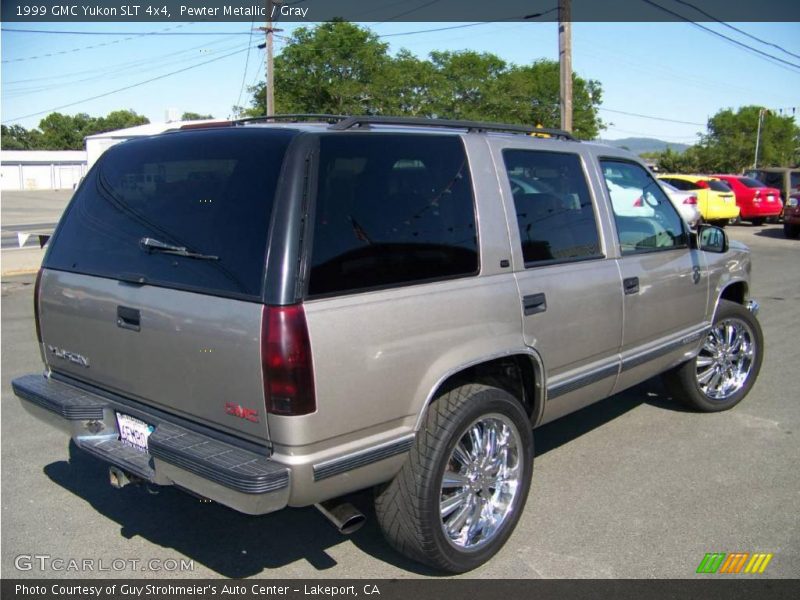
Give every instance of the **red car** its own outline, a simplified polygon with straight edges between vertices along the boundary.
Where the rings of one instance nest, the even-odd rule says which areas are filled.
[[[767,217],[779,217],[783,208],[780,190],[767,186],[757,179],[736,175],[712,175],[712,177],[722,180],[731,188],[735,195],[736,202],[740,209],[739,218],[744,221],[749,221],[754,225],[762,225]]]

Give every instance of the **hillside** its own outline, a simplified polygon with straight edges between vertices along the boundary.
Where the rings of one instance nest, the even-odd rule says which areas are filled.
[[[621,139],[611,140],[605,139],[597,140],[602,143],[610,145],[618,148],[625,147],[633,153],[638,154],[653,152],[660,152],[664,150],[668,147],[676,152],[681,153],[691,146],[679,143],[667,142],[659,139],[651,138],[630,137]]]

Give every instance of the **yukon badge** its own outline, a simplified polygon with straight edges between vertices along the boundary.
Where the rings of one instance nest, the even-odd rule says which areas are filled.
[[[49,352],[54,356],[81,366],[85,368],[89,368],[89,360],[85,356],[72,352],[50,345],[47,346]]]

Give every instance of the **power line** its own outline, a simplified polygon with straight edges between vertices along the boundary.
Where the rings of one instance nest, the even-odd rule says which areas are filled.
[[[124,36],[128,35],[135,36],[207,36],[230,35],[249,35],[249,32],[229,32],[219,31],[215,32],[211,31],[195,32],[171,32],[167,29],[154,32],[130,32],[108,31],[46,30],[18,29],[7,28],[3,27],[2,32],[15,33],[50,34],[67,35],[91,35],[114,36]],[[182,24],[173,28],[182,27],[186,25]],[[193,22],[188,25],[193,25]]]
[[[695,22],[688,18],[651,0],[641,0],[644,2],[662,11],[672,15],[698,28],[752,52],[756,53],[766,58],[772,62],[783,63],[777,66],[787,65],[793,69],[800,69],[800,64],[793,63],[780,58],[768,53],[762,51],[707,27]]]
[[[87,46],[54,52],[33,56],[11,59],[2,60],[2,63],[12,63],[51,57],[112,45],[150,35],[155,35],[159,32],[146,32],[133,34],[127,33],[118,35],[126,35],[130,36],[119,40],[115,40]],[[158,31],[163,32],[194,24],[191,23],[187,24],[181,24]],[[26,32],[29,30],[19,30],[2,28],[2,31],[15,32]],[[44,30],[39,30],[40,33]]]
[[[765,45],[773,47],[787,54],[800,59],[800,55],[794,53],[787,50],[781,46],[774,43],[763,40],[726,22],[722,21],[699,7],[683,0],[672,0],[695,10],[716,22],[747,37]]]
[[[112,95],[119,92],[124,91],[155,81],[162,79],[181,73],[242,53],[246,49],[242,49],[231,53],[178,70],[158,76],[117,89],[69,103],[21,116],[6,120],[5,123],[9,123],[23,119],[48,113],[61,109]]]
[[[705,127],[706,123],[689,122],[661,117],[630,112],[623,111],[602,107],[598,107],[598,110],[618,114],[661,121],[682,124],[689,125],[693,125]]]
[[[248,50],[246,57],[245,65],[243,73],[242,80],[238,97],[236,102],[236,106],[239,106],[241,101],[241,97],[243,93],[247,74],[247,70],[249,65],[249,59],[252,47],[252,37],[253,29],[255,22],[255,18],[251,22],[251,26]]]

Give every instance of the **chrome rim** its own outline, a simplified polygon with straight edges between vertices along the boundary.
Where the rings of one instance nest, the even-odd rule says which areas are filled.
[[[696,379],[701,390],[710,400],[721,401],[727,399],[741,390],[745,385],[753,366],[756,353],[754,334],[749,325],[741,320],[732,318],[723,320],[713,326],[696,360]]]
[[[442,479],[440,497],[440,510],[442,529],[447,540],[457,548],[472,550],[492,540],[512,513],[523,471],[522,443],[518,430],[509,418],[500,414],[488,414],[474,421],[461,435],[450,455]]]

